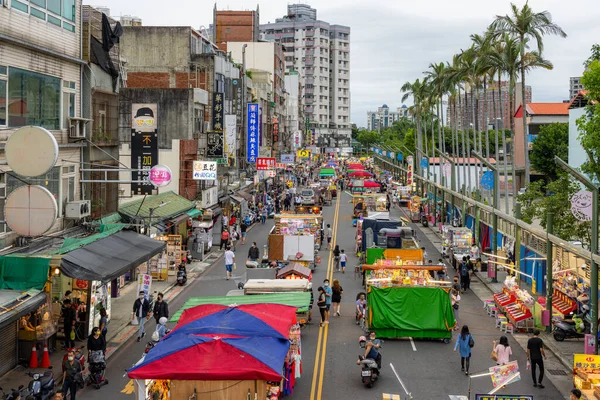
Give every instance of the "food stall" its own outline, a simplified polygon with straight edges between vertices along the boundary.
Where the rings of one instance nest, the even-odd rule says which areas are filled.
[[[370,329],[376,330],[379,337],[390,338],[409,337],[429,339],[441,339],[447,344],[452,337],[452,330],[456,324],[449,294],[451,282],[439,281],[432,278],[432,272],[443,269],[444,265],[416,265],[416,262],[407,262],[403,260],[382,260],[376,264],[362,265],[365,272],[367,291],[367,301],[369,305],[367,323]]]
[[[443,240],[444,242],[449,244],[446,252],[454,268],[457,269],[461,262],[463,257],[470,256],[471,245],[473,238],[471,229],[467,228],[459,228],[449,227],[447,230],[447,237],[445,236]]]
[[[582,399],[592,400],[596,400],[600,398],[600,356],[591,354],[573,354],[573,386],[582,391]]]
[[[421,218],[421,205],[422,201],[421,197],[415,195],[411,197],[408,203],[409,213],[410,211],[410,217],[411,221],[416,222],[420,222]]]
[[[532,311],[535,302],[533,298],[527,291],[520,288],[517,283],[515,277],[507,276],[504,282],[504,286],[502,291],[493,295],[495,306],[506,316],[508,320],[516,330],[527,331],[533,329],[534,325],[534,321]]]
[[[387,212],[387,196],[384,194],[366,194],[356,195],[348,193],[352,198],[352,202],[354,213],[354,218],[358,218],[361,214],[365,217],[369,216],[369,212]]]
[[[296,307],[276,304],[221,305],[212,303],[189,308],[182,313],[176,327],[150,350],[145,357],[126,372],[129,378],[135,380],[136,400],[175,400],[198,398],[209,400],[230,399],[276,399],[283,395],[292,395],[301,366],[301,343],[300,327],[296,321]]]
[[[398,186],[396,190],[396,195],[398,199],[399,204],[401,205],[405,205],[409,203],[410,203],[410,196],[412,191],[412,187],[410,186]]]
[[[320,257],[316,254],[322,242],[321,233],[324,218],[320,215],[300,214],[280,214],[275,216],[275,225],[268,238],[268,255],[270,261],[293,261],[302,263],[305,267],[314,267],[314,265],[320,263]]]
[[[319,176],[322,177],[334,177],[336,176],[336,172],[334,168],[321,168],[319,172]]]
[[[277,279],[289,279],[293,280],[298,279],[306,279],[310,281],[312,280],[312,273],[311,269],[306,267],[300,263],[296,262],[292,262],[285,267],[278,270],[276,276]]]

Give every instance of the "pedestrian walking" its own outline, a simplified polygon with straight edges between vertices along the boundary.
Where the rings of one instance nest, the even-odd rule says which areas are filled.
[[[341,251],[340,253],[339,245],[336,244],[336,245],[333,251],[334,261],[334,267],[336,272],[339,272],[340,268],[340,257]]]
[[[456,322],[456,324],[453,330],[458,330],[459,313],[460,301],[461,299],[459,290],[455,288],[452,288],[450,294],[452,307],[453,309]]]
[[[67,359],[63,366],[63,398],[66,399],[69,392],[70,394],[70,400],[76,400],[77,382],[81,374],[82,370],[80,362],[76,362],[74,352],[73,350],[69,350],[67,354]]]
[[[135,301],[133,307],[132,320],[137,322],[138,326],[138,333],[137,342],[140,342],[145,335],[144,327],[144,323],[149,317],[151,312],[149,303],[145,296],[145,292],[140,290],[138,298]]]
[[[323,280],[323,285],[325,293],[326,300],[325,319],[325,323],[329,323],[330,309],[331,309],[332,299],[333,292],[328,279]]]
[[[491,358],[495,360],[497,365],[503,365],[509,363],[509,359],[512,354],[512,351],[506,336],[501,336],[499,342],[493,341],[493,347],[492,351]]]
[[[322,328],[323,324],[327,323],[326,316],[326,307],[327,309],[326,298],[325,290],[321,285],[318,289],[319,297],[318,295],[317,305],[319,308],[321,319],[320,325]]]
[[[467,325],[463,325],[461,332],[458,336],[456,342],[454,349],[454,353],[458,350],[461,357],[461,371],[465,371],[465,375],[469,375],[470,360],[473,348],[475,343]]]
[[[232,272],[234,268],[235,260],[235,254],[228,245],[224,254],[224,258],[226,270],[226,280],[229,280],[232,275]]]
[[[166,317],[168,320],[169,316],[168,304],[164,299],[164,294],[159,292],[157,296],[157,300],[154,304],[153,311],[153,316],[155,319],[157,324],[158,324],[161,317]]]
[[[263,206],[261,210],[261,218],[262,224],[265,224],[266,222],[267,217],[268,213],[268,210],[266,206]]]
[[[107,316],[107,312],[105,308],[101,308],[100,311],[100,316],[101,316],[99,325],[99,329],[103,337],[106,338],[107,330],[108,319]]]
[[[543,341],[539,336],[540,332],[538,329],[534,329],[533,333],[533,337],[528,340],[527,347],[527,362],[530,364],[533,382],[533,386],[543,390],[544,386],[542,383],[544,375],[544,360],[546,358]],[[539,366],[539,377],[537,377],[536,371]]]
[[[242,221],[240,225],[241,237],[241,244],[244,245],[246,240],[247,230],[248,226],[246,222],[244,221]]]
[[[345,270],[347,262],[347,256],[344,249],[341,250],[340,259],[341,269],[342,273],[345,273]]]
[[[337,281],[337,279],[333,281],[332,290],[332,304],[333,312],[334,316],[340,316],[340,306],[343,290],[338,279]]]
[[[224,248],[222,247],[227,247],[229,241],[230,235],[227,227],[224,226],[222,232],[221,236],[220,249],[221,250]]]
[[[580,389],[579,389],[576,388],[571,390],[569,399],[572,400],[577,400],[581,399],[582,395],[582,393]]]
[[[62,313],[63,317],[63,325],[64,329],[65,341],[64,345],[65,349],[74,348],[75,346],[75,333],[74,328],[76,319],[76,315],[75,310],[72,305],[70,298],[66,297],[63,301]]]
[[[231,246],[233,251],[235,252],[236,248],[236,244],[240,236],[235,226],[233,229],[231,235]]]
[[[329,249],[331,248],[332,234],[332,230],[330,224],[327,224],[327,228],[325,234],[326,232],[327,249]]]
[[[258,261],[260,253],[258,248],[256,242],[253,242],[253,243],[249,250],[248,251],[248,258],[249,260],[254,262]]]
[[[463,260],[460,266],[460,278],[462,290],[463,293],[465,293],[469,286],[469,278],[470,280],[468,266],[467,257],[463,256]]]

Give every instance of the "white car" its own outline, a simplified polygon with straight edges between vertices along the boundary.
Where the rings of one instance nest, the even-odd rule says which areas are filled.
[[[305,205],[315,205],[316,201],[316,197],[315,193],[313,189],[303,189],[300,194],[302,199],[302,204]]]

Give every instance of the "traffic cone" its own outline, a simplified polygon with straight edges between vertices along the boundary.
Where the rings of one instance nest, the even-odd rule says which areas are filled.
[[[38,359],[36,346],[34,345],[32,349],[29,366],[29,368],[38,368]]]
[[[45,345],[44,348],[42,359],[40,367],[43,368],[48,368],[51,366],[48,349],[47,345]]]

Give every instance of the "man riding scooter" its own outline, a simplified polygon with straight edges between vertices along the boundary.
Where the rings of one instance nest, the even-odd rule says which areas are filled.
[[[381,365],[382,359],[381,355],[378,350],[381,346],[381,341],[378,339],[376,339],[376,332],[374,331],[369,332],[369,337],[364,347],[365,351],[363,358],[366,359],[371,359],[376,360],[379,369],[381,369]],[[357,362],[358,365],[360,365],[360,358]]]

